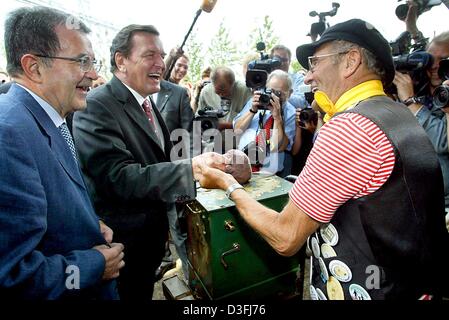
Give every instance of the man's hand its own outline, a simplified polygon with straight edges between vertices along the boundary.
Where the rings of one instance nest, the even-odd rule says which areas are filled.
[[[107,243],[112,243],[113,237],[113,230],[106,225],[102,220],[99,220],[100,230],[103,236]]]
[[[413,82],[410,76],[410,75],[402,73],[396,71],[395,77],[393,81],[394,85],[396,85],[399,99],[402,101],[404,101],[409,98],[414,96],[414,93]]]
[[[280,98],[273,93],[272,92],[271,103],[268,109],[270,109],[274,120],[282,120],[281,111],[282,108],[280,102]]]
[[[209,189],[220,189],[225,190],[232,184],[237,182],[231,174],[228,174],[218,169],[206,165],[205,166],[203,162],[200,166],[201,174],[198,180],[202,188]]]
[[[198,156],[192,158],[192,163],[194,179],[198,182],[202,176],[202,169],[204,166],[218,169],[222,171],[226,171],[226,160],[224,156],[217,153],[209,152],[210,153],[205,153]]]
[[[117,243],[112,243],[110,247],[103,245],[97,246],[93,248],[97,250],[104,256],[105,260],[105,268],[102,279],[105,280],[109,280],[117,278],[119,275],[119,270],[124,267],[125,263],[123,260],[124,254],[124,248],[123,244]]]
[[[418,5],[412,0],[407,2],[408,6],[408,10],[407,15],[405,19],[406,26],[406,30],[410,33],[412,37],[416,37],[417,36],[419,31],[417,27],[418,11]]]

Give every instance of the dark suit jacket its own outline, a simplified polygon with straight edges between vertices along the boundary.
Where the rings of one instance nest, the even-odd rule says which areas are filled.
[[[86,178],[89,182],[91,192],[97,211],[113,229],[117,240],[124,242],[125,246],[145,246],[145,253],[152,256],[155,264],[148,267],[156,269],[164,253],[164,244],[168,234],[167,217],[167,202],[183,201],[195,198],[195,188],[191,160],[170,162],[170,153],[172,145],[169,139],[169,133],[159,112],[154,108],[164,134],[165,152],[161,147],[155,134],[151,129],[147,118],[142,108],[131,93],[118,78],[114,77],[109,83],[91,91],[87,97],[88,105],[85,111],[75,113],[73,125],[74,140],[78,149],[81,165]]]
[[[102,298],[118,298],[115,290],[115,281],[102,284],[101,279],[104,271],[105,263],[103,255],[92,247],[106,243],[100,231],[98,218],[94,212],[79,167],[74,161],[68,146],[58,129],[42,108],[30,94],[14,83],[8,93],[0,96],[0,298],[42,299],[77,298],[97,299]],[[67,290],[66,281],[71,272],[70,266],[76,266],[79,270],[81,290]]]
[[[192,124],[194,116],[192,109],[190,105],[190,101],[187,90],[186,88],[180,86],[164,80],[161,81],[161,89],[158,94],[158,98],[156,102],[156,105],[161,114],[170,133],[176,129],[184,129],[190,132],[192,129]]]

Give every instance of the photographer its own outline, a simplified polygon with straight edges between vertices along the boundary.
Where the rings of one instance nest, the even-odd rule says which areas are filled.
[[[292,81],[292,89],[293,91],[289,99],[289,103],[293,105],[296,108],[303,108],[309,105],[305,98],[304,93],[300,92],[300,87],[304,85],[304,75],[299,72],[295,73],[289,73],[289,75]],[[271,50],[270,54],[270,58],[277,58],[281,63],[278,69],[282,70],[288,73],[289,69],[291,62],[291,53],[290,49],[283,45],[275,45]]]
[[[270,173],[277,173],[283,170],[284,154],[286,150],[290,151],[292,147],[295,133],[295,109],[288,101],[292,91],[292,83],[287,72],[280,70],[275,70],[269,76],[267,80],[267,89],[272,91],[269,104],[265,107],[261,101],[261,91],[255,91],[253,99],[249,101],[241,112],[234,118],[233,125],[235,131],[239,130],[242,134],[239,140],[239,150],[248,150],[252,156],[250,149],[254,147],[265,154],[265,158],[258,163],[253,165],[253,171],[266,171]]]
[[[442,84],[442,80],[438,74],[438,70],[440,65],[440,61],[449,57],[449,32],[444,32],[433,39],[427,47],[427,52],[431,54],[434,60],[432,66],[426,70],[425,76],[427,76],[428,80],[424,96],[417,97],[414,89],[412,76],[397,72],[393,83],[396,85],[400,101],[407,105],[409,109],[416,117],[418,121],[425,130],[434,147],[437,152],[443,175],[445,190],[445,201],[446,211],[449,211],[449,156],[447,134],[447,124],[449,108],[439,108],[434,105],[432,97],[436,88]],[[407,29],[412,35],[415,41],[423,37],[416,27],[417,13],[417,7],[414,2],[410,2],[406,20]]]
[[[204,110],[209,107],[210,107],[218,111],[221,107],[226,114],[219,122],[219,130],[232,129],[232,122],[234,118],[241,110],[244,105],[251,97],[251,90],[239,81],[236,81],[234,72],[229,67],[217,67],[212,71],[211,78],[212,83],[205,86],[200,95],[197,116],[199,110]]]
[[[323,124],[323,114],[314,100],[311,108],[301,109],[296,109],[296,131],[291,153],[292,153],[292,162],[291,175],[299,175],[304,167],[310,152],[317,137],[319,131]]]

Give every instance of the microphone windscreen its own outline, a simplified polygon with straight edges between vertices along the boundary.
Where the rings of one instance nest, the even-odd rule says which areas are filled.
[[[201,6],[201,9],[206,12],[209,13],[212,11],[216,4],[217,0],[203,0],[203,2]]]

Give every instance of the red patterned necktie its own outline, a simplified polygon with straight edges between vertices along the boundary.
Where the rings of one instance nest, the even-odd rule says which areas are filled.
[[[155,123],[153,110],[151,104],[148,100],[149,99],[145,99],[143,104],[142,106],[147,116],[153,130],[156,131],[156,128]]]
[[[265,124],[256,137],[256,145],[260,147],[264,150],[269,150],[270,146],[271,131],[272,127],[273,129],[274,119],[272,115],[270,115]],[[252,165],[252,172],[259,172],[262,165],[263,164],[258,164],[260,165]]]

